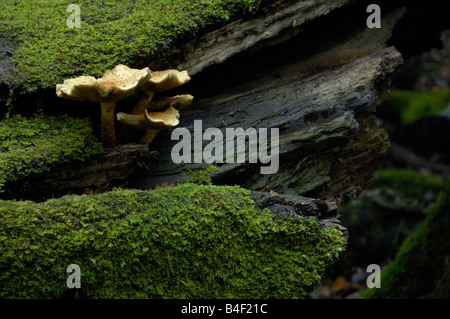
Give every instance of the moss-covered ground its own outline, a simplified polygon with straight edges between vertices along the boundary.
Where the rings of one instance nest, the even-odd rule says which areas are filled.
[[[93,196],[68,196],[39,203],[30,202],[0,201],[0,298],[56,298],[68,295],[66,266],[77,264],[81,269],[81,288],[78,295],[89,298],[293,298],[304,297],[309,289],[318,283],[325,269],[344,248],[345,243],[339,230],[322,226],[312,219],[297,217],[274,218],[267,210],[261,211],[249,197],[249,192],[238,187],[182,184],[178,186],[149,191],[129,190],[117,190]]]
[[[424,173],[414,169],[389,167],[378,171],[374,174],[374,178],[369,186],[370,190],[380,190],[380,194],[386,197],[390,194],[391,202],[394,208],[396,203],[391,199],[398,198],[403,204],[404,208],[411,211],[413,210],[422,211],[429,208],[428,203],[436,200],[437,195],[443,188],[445,184],[445,178],[439,174]]]
[[[76,0],[72,1],[50,0],[21,1],[11,0],[1,0],[0,5],[0,25],[1,41],[6,42],[10,61],[14,63],[17,74],[8,75],[13,82],[6,84],[19,86],[28,91],[33,91],[38,88],[51,88],[65,79],[81,75],[101,76],[106,69],[111,69],[118,64],[133,66],[141,64],[143,68],[149,60],[167,56],[175,52],[178,40],[195,37],[196,33],[209,26],[229,21],[233,17],[255,11],[263,0],[195,0],[191,1],[145,0],[126,1],[112,0]],[[69,28],[66,20],[73,22],[74,11],[67,11],[69,4],[79,5],[80,11],[80,28]]]
[[[402,248],[404,241],[415,233],[421,225],[436,208],[438,198],[445,196],[444,191],[446,183],[446,178],[439,174],[409,168],[387,167],[376,172],[371,184],[358,198],[339,210],[342,222],[348,229],[350,235],[346,251],[340,255],[339,261],[328,268],[323,280],[323,284],[315,291],[320,298],[345,298],[356,292],[360,297],[365,290],[379,290],[375,288],[368,289],[365,281],[368,275],[365,268],[371,264],[378,264],[383,268],[395,259],[397,254]],[[438,279],[437,273],[433,271],[429,272],[424,271],[420,276],[416,273],[414,278],[408,279],[404,276],[401,280],[396,281],[394,290],[401,289],[412,281],[428,281],[431,286],[434,282],[433,276]],[[416,265],[405,262],[395,264],[401,267],[395,271],[402,272],[407,272]],[[434,247],[435,242],[429,242],[431,250],[438,251],[446,246]],[[384,293],[380,294],[374,293],[381,298],[392,298],[395,292],[389,296]],[[382,278],[381,285],[383,289],[385,283]],[[341,284],[344,277],[346,285]],[[386,286],[386,291],[392,288]]]
[[[394,258],[404,240],[414,232],[427,215],[429,210],[433,207],[445,184],[445,180],[442,176],[435,174],[425,174],[416,170],[389,167],[376,172],[372,182],[360,198],[347,205],[341,212],[343,221],[353,235],[349,244],[356,259],[362,264],[368,264],[376,262],[383,265]]]
[[[367,289],[363,298],[404,299],[429,298],[448,298],[450,291],[448,284],[448,277],[444,279],[450,256],[450,240],[449,236],[450,220],[450,180],[447,180],[445,190],[440,197],[436,205],[430,212],[425,220],[417,231],[404,242],[394,260],[383,269],[381,275],[381,288],[377,289]]]

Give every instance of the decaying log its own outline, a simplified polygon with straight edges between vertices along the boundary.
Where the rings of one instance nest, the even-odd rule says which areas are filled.
[[[280,128],[279,172],[272,175],[261,175],[259,171],[261,164],[238,163],[221,165],[213,175],[213,181],[218,184],[238,184],[246,188],[261,189],[268,185],[280,193],[293,193],[318,198],[334,198],[343,203],[355,197],[369,181],[389,148],[388,137],[384,130],[376,127],[375,108],[386,95],[387,76],[401,61],[400,55],[392,46],[340,64],[328,66],[317,60],[311,66],[303,61],[277,70],[279,75],[277,79],[272,74],[241,86],[224,95],[195,102],[190,109],[186,109],[181,118],[180,127],[186,127],[192,134],[194,120],[202,119],[203,128],[219,128],[226,137],[226,128]],[[178,140],[172,141],[168,130],[157,136],[152,147],[160,152],[160,159],[157,165],[150,168],[148,177],[141,181],[141,186],[150,187],[163,181],[180,182],[188,178],[187,171],[198,169],[207,165],[194,163],[174,165],[171,159],[171,150]],[[211,141],[205,140],[203,147]]]
[[[337,212],[338,206],[334,200],[323,200],[310,198],[294,195],[284,195],[269,191],[260,192],[252,191],[250,197],[260,209],[268,209],[273,214],[278,217],[285,216],[293,216],[297,215],[309,218],[313,218],[321,225],[335,228],[341,231],[344,238],[347,240],[349,235],[347,228],[344,227],[339,219],[339,216]]]
[[[377,105],[387,98],[391,72],[403,61],[400,54],[395,48],[385,46],[397,21],[405,11],[398,9],[384,15],[382,30],[367,29],[365,23],[350,30],[348,26],[343,31],[334,22],[318,30],[316,24],[305,37],[299,30],[293,31],[292,26],[323,15],[349,1],[337,1],[332,5],[323,1],[282,1],[287,5],[281,6],[262,22],[272,32],[270,38],[257,31],[248,36],[249,46],[241,47],[239,39],[228,38],[243,25],[257,27],[249,21],[236,22],[216,32],[223,32],[223,38],[216,33],[206,35],[178,67],[188,69],[189,74],[196,74],[182,92],[194,95],[194,102],[181,112],[179,128],[188,128],[193,142],[194,120],[201,120],[203,131],[209,128],[218,128],[226,138],[226,128],[279,129],[279,166],[277,174],[260,174],[261,163],[216,163],[218,170],[211,175],[214,184],[236,184],[248,189],[260,190],[267,186],[281,194],[292,194],[321,199],[333,199],[339,207],[356,197],[370,181],[390,147],[386,130],[377,127],[374,113]],[[160,153],[157,161],[153,157],[128,161],[132,167],[123,168],[123,175],[141,172],[127,179],[128,187],[148,189],[165,182],[174,183],[184,182],[190,177],[188,172],[209,166],[206,162],[175,164],[170,153],[179,140],[170,140],[173,129],[159,132],[149,148]],[[106,184],[113,179],[106,172],[119,170],[120,165],[109,161],[113,166],[102,171],[96,168],[100,163],[94,163],[88,170],[83,169],[85,176],[63,172],[73,170],[71,165],[45,175],[45,182],[34,183],[33,192],[42,194],[53,189],[68,192],[75,188]],[[264,44],[264,39],[272,39],[266,45],[271,45],[279,40],[277,29],[301,35],[296,39],[302,47],[271,47],[269,54],[260,56],[256,67],[248,68],[237,60],[223,62],[213,70],[206,67],[229,58],[219,59],[216,49],[228,44],[227,52],[252,52]],[[300,21],[289,5],[299,6],[305,10]],[[200,138],[201,149],[211,142]],[[324,38],[315,36],[316,32],[328,35]],[[191,160],[195,156],[193,146]],[[143,170],[137,163],[148,168]]]
[[[49,172],[28,178],[24,181],[9,183],[5,186],[6,192],[2,194],[2,198],[7,198],[14,194],[15,199],[23,198],[38,201],[51,197],[55,197],[67,194],[71,192],[80,192],[86,187],[91,187],[110,188],[127,179],[134,174],[143,172],[147,170],[150,162],[158,157],[158,151],[149,151],[148,145],[133,145],[127,144],[118,146],[112,149],[106,149],[103,153],[93,157],[89,160],[82,162],[69,163],[60,165],[50,170]]]
[[[384,16],[382,30],[375,31],[361,26],[343,37],[339,28],[325,39],[340,39],[329,44],[322,44],[322,38],[306,37],[311,42],[303,43],[309,46],[310,56],[306,58],[300,50],[299,59],[287,60],[281,51],[272,50],[262,63],[260,70],[251,74],[245,82],[245,67],[233,74],[236,78],[228,76],[230,64],[210,72],[219,74],[211,79],[205,76],[206,88],[209,81],[220,87],[220,77],[224,74],[222,81],[236,81],[237,85],[229,85],[202,99],[195,94],[194,104],[183,112],[179,126],[188,128],[194,141],[194,120],[202,120],[203,130],[218,127],[226,138],[226,128],[280,128],[279,170],[276,174],[262,175],[259,170],[262,164],[237,163],[217,164],[218,169],[212,176],[214,184],[237,184],[246,188],[258,190],[268,186],[280,193],[301,195],[317,198],[329,198],[337,200],[338,205],[342,205],[356,197],[370,182],[374,171],[378,169],[389,148],[388,136],[384,129],[378,129],[374,113],[377,105],[385,100],[389,94],[390,75],[402,61],[400,53],[394,48],[385,46],[397,21],[406,12],[402,7]],[[178,140],[171,141],[171,131],[166,131],[157,136],[151,147],[160,152],[159,164],[151,167],[148,175],[135,182],[137,187],[150,188],[165,181],[172,182],[181,182],[189,178],[187,171],[206,167],[205,163],[173,164],[170,152]],[[211,142],[205,139],[202,143],[202,149]],[[285,62],[273,64],[273,59]],[[194,147],[192,147],[192,162],[194,158]]]
[[[350,2],[350,0],[338,0],[330,2],[325,0],[313,1],[291,1],[281,0],[269,5],[263,10],[264,14],[249,20],[240,19],[227,25],[224,27],[204,35],[202,37],[184,45],[181,49],[181,53],[183,61],[179,63],[174,62],[179,70],[188,70],[191,76],[196,74],[209,66],[222,63],[231,57],[246,50],[269,45],[273,45],[285,41],[301,32],[299,26],[308,21],[327,14],[332,11]]]

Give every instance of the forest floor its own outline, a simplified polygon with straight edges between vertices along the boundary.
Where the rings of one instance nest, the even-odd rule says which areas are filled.
[[[448,176],[449,154],[444,145],[448,145],[448,130],[433,126],[432,121],[439,112],[446,114],[450,109],[450,29],[442,33],[443,49],[434,48],[429,51],[408,59],[394,76],[391,95],[389,101],[379,107],[378,114],[380,125],[388,130],[391,141],[391,150],[382,168],[377,172],[370,186],[363,192],[359,198],[345,207],[340,212],[342,222],[349,230],[349,239],[347,250],[328,271],[322,282],[309,296],[314,299],[359,299],[367,287],[366,280],[371,273],[366,271],[369,264],[377,264],[383,269],[395,256],[405,239],[414,233],[424,220],[429,210],[434,206]],[[404,161],[408,156],[422,159],[419,161]],[[399,157],[395,149],[408,154]],[[433,128],[425,132],[420,131],[425,126]],[[419,133],[413,132],[419,128]]]

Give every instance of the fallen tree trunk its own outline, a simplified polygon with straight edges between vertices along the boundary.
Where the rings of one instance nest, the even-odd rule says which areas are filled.
[[[281,200],[277,210],[264,197],[256,204],[249,196],[249,192],[239,187],[184,184],[151,191],[118,189],[94,196],[68,196],[39,203],[19,201],[0,201],[0,267],[4,274],[0,278],[0,298],[72,298],[74,290],[68,289],[66,268],[75,263],[82,271],[82,285],[76,293],[85,298],[134,298],[159,299],[198,298],[202,299],[241,298],[302,298],[318,284],[327,266],[334,262],[346,243],[341,233],[320,222],[316,216],[328,206],[317,209],[315,200],[303,198],[289,199],[271,195],[271,201]],[[284,212],[281,207],[295,210]]]
[[[279,128],[279,169],[276,174],[262,175],[259,171],[262,164],[238,163],[218,165],[218,169],[212,176],[213,182],[220,184],[238,184],[246,188],[259,189],[270,186],[279,193],[292,193],[319,198],[332,198],[345,202],[357,195],[369,181],[389,148],[388,137],[384,130],[376,127],[375,108],[386,94],[386,77],[401,61],[400,54],[393,48],[386,48],[340,65],[324,66],[320,72],[311,72],[311,68],[316,70],[321,66],[317,63],[308,68],[302,63],[283,68],[278,79],[268,76],[247,84],[229,94],[198,101],[182,114],[180,127],[186,127],[191,133],[194,142],[194,120],[202,119],[203,128],[218,128],[226,137],[226,128]],[[140,181],[141,186],[149,187],[165,181],[182,182],[188,178],[187,171],[207,167],[207,163],[192,163],[181,165],[174,165],[171,158],[171,150],[179,140],[171,141],[171,132],[161,132],[151,147],[161,152],[158,164],[149,168],[149,176]],[[202,140],[202,150],[210,141]],[[191,160],[196,156],[192,149]]]
[[[150,146],[161,153],[158,164],[150,167],[148,175],[135,182],[136,187],[151,188],[163,182],[180,183],[189,177],[188,171],[207,167],[206,162],[195,163],[195,158],[201,158],[197,151],[203,151],[213,138],[202,140],[194,130],[195,120],[202,120],[202,129],[218,128],[223,138],[223,154],[225,155],[226,128],[268,128],[279,128],[279,168],[276,174],[260,175],[261,163],[248,163],[248,155],[245,163],[236,163],[238,150],[235,146],[235,163],[227,163],[224,156],[222,161],[214,162],[218,170],[211,175],[215,184],[236,184],[249,189],[260,190],[268,186],[280,193],[301,195],[315,198],[335,199],[341,206],[356,197],[369,183],[375,170],[380,166],[389,148],[388,134],[378,127],[374,113],[378,104],[382,103],[389,94],[390,75],[402,61],[400,53],[394,48],[385,46],[397,21],[405,12],[402,7],[385,14],[383,21],[383,29],[376,32],[360,25],[351,31],[337,27],[334,32],[328,28],[329,34],[322,38],[315,35],[325,33],[317,24],[310,25],[303,34],[285,45],[275,47],[243,59],[231,61],[205,71],[197,79],[197,83],[191,86],[195,100],[191,107],[182,112],[179,127],[186,127],[191,134],[191,163],[174,165],[171,153],[178,140],[171,140],[171,131],[161,132]],[[343,18],[339,14],[331,18],[330,26],[338,22]],[[203,145],[195,150],[195,140]],[[235,42],[231,41],[228,46],[235,47]]]
[[[237,162],[238,151],[236,145],[234,161],[226,164],[216,163],[218,170],[212,174],[212,181],[216,184],[236,184],[248,189],[260,190],[268,186],[279,193],[300,195],[315,198],[336,200],[339,207],[357,196],[371,180],[373,173],[379,166],[389,147],[388,135],[384,130],[377,127],[374,113],[376,106],[388,96],[389,76],[402,61],[400,53],[394,47],[385,47],[395,23],[404,12],[400,9],[385,15],[383,21],[383,29],[375,32],[362,24],[350,32],[347,26],[342,30],[333,26],[343,18],[339,15],[323,27],[313,25],[298,38],[286,45],[276,46],[255,56],[255,64],[248,66],[253,56],[237,60],[230,59],[214,68],[201,67],[203,71],[192,78],[190,86],[182,86],[183,92],[194,95],[194,102],[190,107],[182,110],[179,128],[189,129],[191,140],[201,144],[201,150],[212,141],[202,138],[202,131],[194,136],[194,120],[202,120],[202,129],[217,128],[225,138],[227,128],[279,129],[279,151],[277,155],[279,163],[275,174],[260,174],[261,163]],[[189,170],[203,169],[210,164],[203,161],[194,164],[194,158],[202,154],[195,154],[195,147],[191,148],[190,163],[174,164],[171,153],[178,140],[171,140],[172,129],[159,132],[149,149],[159,152],[157,161],[152,157],[137,161],[129,160],[121,174],[113,176],[98,173],[96,162],[86,163],[80,174],[67,174],[72,170],[71,166],[60,167],[47,176],[42,183],[35,179],[31,189],[36,193],[49,195],[57,188],[60,193],[69,192],[75,187],[110,186],[115,179],[126,180],[127,186],[144,189],[152,188],[164,182],[177,183],[186,181],[189,177]],[[215,52],[201,49],[202,54],[190,58],[198,62]],[[240,44],[236,41],[228,41],[229,50],[240,53]],[[265,42],[261,39],[246,51],[252,51]],[[119,162],[128,156],[118,151]],[[309,19],[326,13],[323,8]],[[324,39],[314,35],[330,32]],[[205,35],[204,40],[215,39]],[[241,25],[236,23],[233,30]]]
[[[172,57],[171,63],[180,70],[189,70],[190,75],[195,75],[210,66],[220,64],[234,56],[249,49],[253,50],[258,47],[262,47],[282,42],[300,33],[302,29],[297,27],[308,21],[323,16],[336,9],[350,2],[350,0],[339,0],[331,2],[326,0],[312,1],[289,1],[281,0],[269,5],[264,9],[264,13],[252,19],[240,19],[229,24],[224,27],[204,35],[200,39],[196,39],[186,44],[180,49],[180,53],[176,57]]]

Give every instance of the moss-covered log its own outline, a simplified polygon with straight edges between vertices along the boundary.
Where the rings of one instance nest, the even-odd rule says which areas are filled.
[[[0,122],[0,194],[7,189],[6,183],[17,181],[29,176],[45,173],[61,163],[74,162],[78,163],[102,152],[101,143],[96,139],[90,122],[85,119],[73,118],[67,115],[55,117],[38,114],[28,118],[17,115],[12,116]]]
[[[22,92],[33,91],[44,88],[52,88],[64,79],[83,74],[97,76],[119,64],[143,64],[155,57],[160,57],[173,53],[176,48],[175,43],[181,38],[189,36],[207,26],[225,22],[239,14],[255,11],[262,0],[238,1],[221,0],[203,1],[172,1],[160,0],[152,2],[141,0],[131,2],[113,1],[106,3],[102,1],[76,1],[76,8],[69,7],[70,3],[58,2],[45,0],[20,2],[5,0],[0,3],[1,36],[0,41],[0,83],[2,90],[15,89]]]
[[[388,94],[390,73],[402,62],[400,53],[393,48],[385,45],[397,20],[402,16],[405,10],[394,10],[383,15],[383,29],[375,31],[357,21],[352,31],[334,26],[349,14],[344,11],[332,16],[323,17],[325,23],[313,23],[288,44],[281,44],[267,51],[262,50],[253,64],[253,56],[235,60],[229,59],[214,69],[204,70],[181,89],[194,95],[194,102],[183,111],[179,127],[186,127],[193,134],[194,120],[202,120],[202,129],[219,128],[224,136],[227,128],[279,128],[280,134],[279,169],[276,174],[264,175],[259,173],[261,164],[237,163],[237,153],[233,163],[221,164],[212,177],[215,184],[239,185],[245,188],[259,190],[269,185],[279,193],[293,193],[311,197],[336,199],[342,205],[357,196],[368,183],[387,151],[389,144],[386,132],[376,126],[375,108]],[[175,164],[170,156],[173,146],[179,141],[171,141],[171,130],[158,133],[150,147],[160,153],[159,160],[142,161],[150,170],[131,182],[132,187],[149,189],[164,182],[183,182],[188,178],[187,171],[203,168],[209,163],[196,163]],[[324,3],[324,8],[312,6],[313,10],[309,19],[317,18],[336,7],[327,7]],[[48,184],[34,183],[33,188],[38,193],[49,192]],[[87,179],[86,187],[103,186],[105,180]],[[268,14],[272,19],[287,6],[272,7]],[[62,178],[55,174],[52,179],[67,181],[65,171],[60,171]],[[117,107],[125,108],[134,104],[132,99]],[[70,191],[70,182],[58,184]],[[207,37],[212,48],[215,37]],[[202,140],[202,149],[211,141]],[[256,41],[246,52],[256,49]],[[316,36],[327,32],[326,39]],[[192,148],[191,160],[196,150]],[[284,1],[293,5],[296,1]],[[231,40],[230,47],[237,43]]]
[[[158,155],[158,151],[149,151],[148,145],[124,144],[111,149],[106,149],[100,152],[83,161],[77,161],[73,160],[68,163],[60,161],[51,166],[44,174],[31,174],[26,177],[16,181],[6,183],[4,187],[4,191],[0,196],[3,199],[22,199],[40,201],[50,198],[62,196],[71,193],[81,194],[86,188],[95,187],[102,191],[110,190],[115,187],[125,186],[134,177],[144,173],[148,170],[148,166],[151,161],[156,161]],[[88,148],[82,148],[77,151],[86,151]],[[67,149],[63,148],[61,150],[67,152]]]
[[[325,269],[344,248],[345,242],[342,232],[321,223],[317,217],[307,215],[320,215],[320,210],[296,208],[295,213],[272,212],[250,199],[250,193],[238,187],[184,184],[152,191],[118,190],[94,196],[67,196],[41,203],[0,201],[0,298],[59,298],[71,293],[65,283],[69,275],[65,269],[72,264],[80,265],[81,272],[81,286],[77,295],[92,298],[301,298],[318,283]]]

